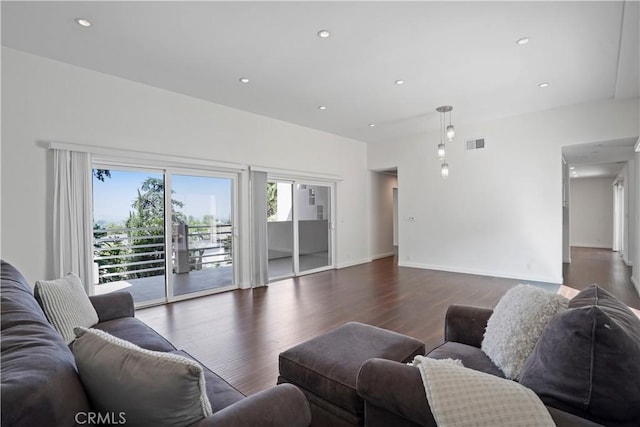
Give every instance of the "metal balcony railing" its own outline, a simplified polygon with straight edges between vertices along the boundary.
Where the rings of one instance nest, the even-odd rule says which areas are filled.
[[[145,228],[118,228],[94,230],[94,262],[98,270],[98,283],[152,276],[164,274],[165,266],[165,242],[164,229],[160,227],[149,227]],[[189,271],[228,265],[232,262],[232,225],[228,222],[209,225],[173,225],[171,252],[171,265],[174,273],[184,273]]]

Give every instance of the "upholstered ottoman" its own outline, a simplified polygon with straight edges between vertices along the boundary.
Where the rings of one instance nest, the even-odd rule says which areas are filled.
[[[356,322],[350,322],[333,330],[291,348],[280,354],[278,383],[291,383],[299,387],[308,398],[311,408],[313,426],[343,426],[364,425],[364,403],[356,391],[356,378],[361,365],[367,360],[373,358],[381,358],[401,362],[409,362],[417,355],[424,355],[425,345],[419,340],[387,330]]]

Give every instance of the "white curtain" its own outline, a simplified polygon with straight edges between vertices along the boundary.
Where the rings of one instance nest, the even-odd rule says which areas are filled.
[[[251,251],[252,265],[251,283],[253,287],[265,286],[268,282],[268,253],[267,230],[267,173],[258,171],[250,171],[251,207],[252,247]]]
[[[59,278],[70,272],[78,274],[90,296],[93,292],[94,279],[93,274],[93,264],[92,183],[92,168],[90,153],[53,149],[54,161],[54,185],[53,218],[54,248],[53,252],[56,274]]]

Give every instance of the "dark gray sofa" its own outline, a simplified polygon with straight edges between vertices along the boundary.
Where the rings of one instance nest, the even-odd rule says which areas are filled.
[[[69,426],[85,422],[85,418],[76,419],[76,414],[91,412],[91,406],[78,375],[73,355],[61,336],[48,322],[42,310],[34,297],[32,289],[19,271],[3,260],[1,266],[1,422],[2,426]],[[213,372],[204,367],[207,393],[210,399],[214,414],[198,422],[194,426],[309,426],[311,418],[308,402],[302,392],[290,384],[278,385],[249,397],[245,396]],[[127,291],[90,297],[99,317],[99,322],[95,327],[147,349],[189,355],[176,349],[172,344],[144,323],[135,318],[132,298]]]
[[[362,365],[358,375],[357,384],[358,394],[365,400],[365,427],[392,426],[396,427],[437,426],[429,407],[420,372],[416,367],[383,359],[370,359]],[[455,305],[448,308],[445,319],[445,343],[428,353],[427,356],[438,359],[452,358],[461,360],[466,367],[504,377],[502,372],[480,349],[487,322],[492,313],[492,309]],[[591,427],[602,425],[546,405],[557,427],[576,427],[580,426]]]

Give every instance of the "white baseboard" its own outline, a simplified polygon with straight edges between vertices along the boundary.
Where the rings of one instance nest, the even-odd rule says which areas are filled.
[[[612,246],[607,246],[601,243],[571,243],[570,247],[581,247],[599,249],[607,249],[612,250]]]
[[[446,266],[416,263],[403,261],[397,265],[404,267],[409,267],[449,272],[496,277],[513,279],[525,281],[542,282],[556,284],[563,284],[563,277],[540,276],[521,274],[517,274],[495,271]]]
[[[375,255],[372,256],[372,260],[375,260],[389,257],[394,256],[394,252],[386,252],[388,253],[384,253]]]
[[[367,263],[372,261],[372,259],[370,258],[365,258],[367,259],[363,259],[350,261],[339,263],[336,264],[336,269],[340,269],[353,266]]]

